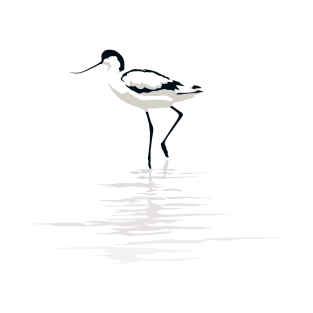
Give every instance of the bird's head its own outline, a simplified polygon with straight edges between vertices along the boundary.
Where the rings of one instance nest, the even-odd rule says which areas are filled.
[[[123,58],[117,51],[113,50],[106,50],[102,53],[101,58],[101,62],[81,72],[70,72],[76,74],[77,74],[85,72],[97,66],[102,64],[107,65],[110,67],[115,64],[119,65],[119,71],[123,71],[124,69],[124,60]]]

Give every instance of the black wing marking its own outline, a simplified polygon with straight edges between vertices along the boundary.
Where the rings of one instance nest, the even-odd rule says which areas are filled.
[[[202,87],[195,85],[191,87],[193,88],[191,89],[200,89]]]
[[[134,69],[127,72],[122,75],[121,80],[125,83],[128,88],[135,92],[140,93],[147,93],[160,90],[178,90],[180,89],[176,86],[182,86],[184,85],[179,82],[171,79],[161,74],[154,71],[143,69],[145,70]],[[145,87],[139,87],[140,84],[145,84],[145,80],[144,73],[149,73],[153,74],[158,77],[154,77],[157,86],[153,86],[153,84],[149,85],[149,81],[148,84],[147,82]],[[129,76],[128,78],[131,79],[131,74],[138,73],[142,73],[141,81],[133,81],[130,82],[123,79]],[[156,79],[159,78],[159,80]]]

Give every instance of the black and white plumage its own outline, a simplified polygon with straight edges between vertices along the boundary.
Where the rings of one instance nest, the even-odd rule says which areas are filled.
[[[121,79],[126,85],[129,88],[133,91],[139,93],[149,93],[157,91],[164,90],[162,91],[168,90],[176,92],[178,94],[194,93],[201,92],[200,90],[196,91],[194,90],[202,87],[194,86],[189,89],[188,90],[184,89],[184,85],[177,81],[171,79],[165,76],[154,71],[143,69],[145,70],[134,69],[127,72],[122,75]]]
[[[153,133],[153,129],[148,110],[154,108],[171,108],[180,115],[177,120],[161,144],[162,150],[167,158],[168,154],[165,142],[169,135],[175,127],[183,115],[180,111],[173,107],[174,103],[189,99],[202,92],[201,87],[194,85],[191,87],[187,87],[180,83],[154,71],[135,69],[129,71],[125,71],[125,65],[123,57],[117,52],[113,50],[107,50],[102,53],[101,62],[90,68],[81,72],[73,72],[77,74],[85,72],[101,64],[108,65],[108,71],[107,73],[109,86],[118,97],[122,100],[145,111],[147,116],[150,132],[150,138],[148,160],[149,169],[151,166],[151,146]]]

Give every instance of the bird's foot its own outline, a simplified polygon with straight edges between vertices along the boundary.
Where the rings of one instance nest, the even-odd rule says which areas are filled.
[[[167,148],[166,147],[165,142],[162,142],[161,145],[163,151],[166,157],[169,157],[168,154]]]
[[[151,161],[152,160],[148,159],[148,165],[151,170]]]

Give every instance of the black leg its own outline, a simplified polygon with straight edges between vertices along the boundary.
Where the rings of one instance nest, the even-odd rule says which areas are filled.
[[[162,149],[166,157],[168,157],[168,152],[166,147],[165,142],[168,137],[180,120],[182,117],[183,115],[184,114],[172,106],[171,107],[172,109],[177,112],[179,116],[175,123],[165,138],[161,144]]]
[[[148,111],[146,113],[148,120],[149,124],[150,136],[149,151],[148,156],[148,165],[151,170],[151,148],[153,133],[153,125],[152,125]]]

